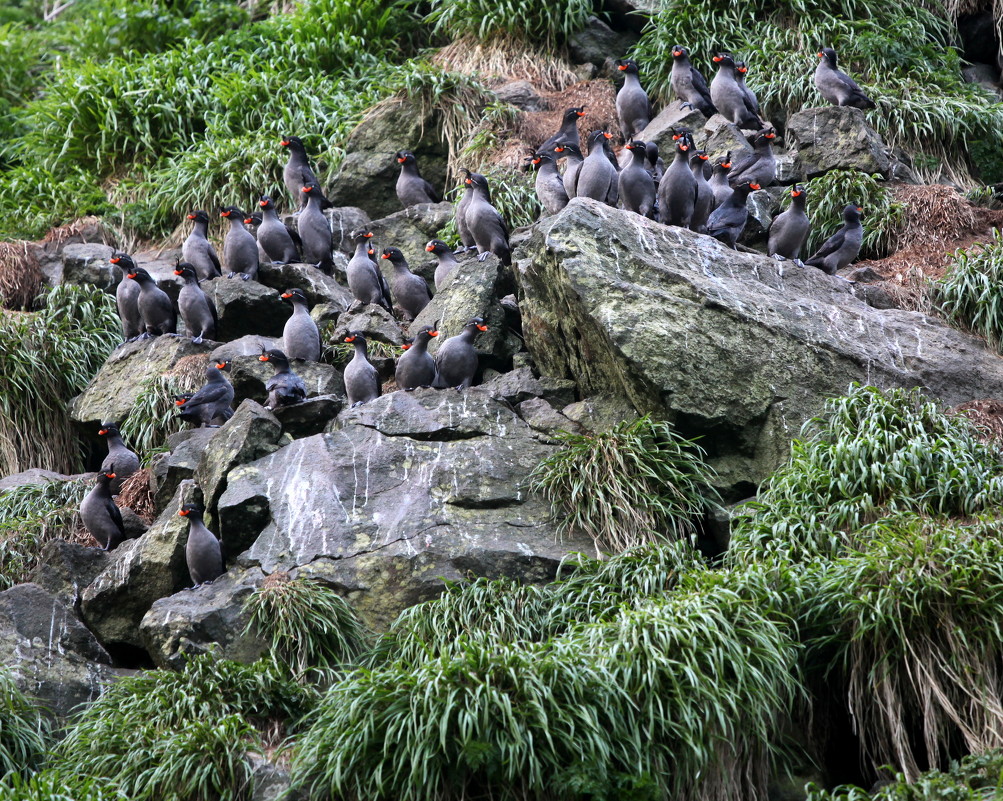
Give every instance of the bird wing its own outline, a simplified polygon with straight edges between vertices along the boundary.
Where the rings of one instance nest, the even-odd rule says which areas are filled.
[[[711,99],[710,90],[707,82],[703,75],[696,67],[691,65],[691,80],[694,88],[702,97],[713,110],[714,106]]]
[[[222,275],[222,269],[220,261],[211,243],[209,243],[207,250],[209,258],[213,265],[217,274],[218,275]]]
[[[809,259],[807,263],[812,263],[823,260],[828,256],[834,253],[841,248],[844,242],[846,231],[844,226],[827,240],[822,245]]]
[[[112,499],[108,499],[107,504],[107,510],[110,518],[120,532],[124,532],[124,525],[120,509]]]
[[[748,152],[736,159],[732,163],[732,167],[728,174],[728,179],[730,183],[739,183],[737,179],[740,174],[755,164],[759,159],[759,155],[754,151]]]

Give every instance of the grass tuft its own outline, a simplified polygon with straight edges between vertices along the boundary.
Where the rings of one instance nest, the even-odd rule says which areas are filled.
[[[991,347],[1000,352],[1003,345],[1003,295],[999,288],[1003,272],[1003,234],[998,228],[993,232],[991,241],[956,252],[942,279],[935,284],[933,293],[936,305],[952,325],[984,337]]]
[[[805,251],[812,254],[843,225],[842,212],[847,203],[858,201],[863,206],[862,218],[864,237],[859,259],[881,258],[894,251],[899,241],[903,217],[903,205],[895,201],[891,191],[879,176],[850,170],[834,170],[807,183],[812,225]]]
[[[555,0],[549,3],[536,3],[529,0],[504,0],[492,2],[488,0],[431,0],[432,11],[426,19],[433,24],[435,32],[454,38],[471,35],[483,41],[502,34],[539,45],[545,50],[561,45],[572,35],[583,29],[593,13],[593,3],[589,0]]]
[[[9,309],[28,310],[32,308],[35,300],[43,286],[43,274],[34,247],[23,240],[13,242],[0,242],[0,304]]]
[[[0,776],[22,776],[42,761],[48,746],[47,738],[48,727],[36,702],[21,691],[9,669],[0,669]]]

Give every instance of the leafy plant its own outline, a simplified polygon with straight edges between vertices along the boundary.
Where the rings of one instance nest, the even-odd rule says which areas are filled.
[[[978,244],[968,250],[957,250],[943,277],[934,284],[933,292],[935,301],[947,320],[961,329],[971,331],[985,338],[992,347],[999,351],[1003,342],[1003,296],[998,289],[1003,278],[1003,236],[999,229],[994,229],[991,242]]]
[[[48,727],[36,702],[25,695],[18,686],[9,668],[0,669],[0,775],[22,775],[41,762],[48,745],[47,739]]]
[[[69,538],[75,527],[81,502],[90,488],[89,483],[79,480],[55,480],[32,484],[26,484],[0,492],[0,589],[5,589],[28,580],[30,575],[38,565],[42,547],[52,539]]]
[[[565,445],[560,451],[544,460],[530,475],[530,488],[543,493],[560,519],[560,530],[574,530],[590,535],[599,549],[618,551],[643,542],[685,538],[694,535],[697,520],[716,500],[716,492],[710,485],[715,473],[702,459],[703,452],[695,442],[684,440],[667,422],[655,421],[646,416],[636,421],[622,423],[610,432],[583,435],[560,432],[558,439]]]
[[[315,580],[300,576],[293,578],[279,571],[270,575],[261,587],[248,597],[244,609],[251,614],[247,629],[255,629],[270,641],[270,652],[277,665],[288,666],[294,677],[301,681],[332,675],[332,671],[356,660],[368,644],[369,634],[350,605],[337,593]]]
[[[128,801],[128,797],[114,781],[108,779],[79,776],[51,770],[46,770],[23,778],[16,773],[8,775],[0,779],[0,793],[6,801]]]
[[[0,351],[0,372],[4,377],[4,392],[0,393],[0,474],[12,474],[35,466],[66,473],[77,472],[81,462],[80,445],[66,410],[67,401],[84,389],[116,343],[120,326],[113,298],[97,289],[62,285],[40,296],[41,310],[33,314],[0,314],[0,340],[6,344]]]
[[[944,517],[972,516],[1003,502],[1003,469],[999,447],[981,440],[966,417],[945,415],[937,404],[924,398],[919,390],[886,390],[853,384],[848,395],[828,400],[821,416],[807,422],[792,445],[790,458],[767,480],[756,501],[746,505],[746,512],[733,521],[731,547],[726,557],[733,565],[765,561],[781,565],[839,556],[866,537],[861,527],[888,514],[907,510]]]
[[[1003,709],[1000,700],[1003,635],[999,623],[1003,602],[1003,546],[996,535],[1000,521],[996,518],[965,524],[907,513],[887,518],[862,529],[854,547],[842,557],[808,567],[804,583],[811,588],[801,615],[809,665],[818,684],[847,698],[863,752],[875,770],[888,763],[915,781],[922,765],[937,765],[961,742],[971,754],[1003,747]]]
[[[881,180],[879,175],[871,175],[851,170],[833,170],[820,177],[813,179],[807,184],[812,225],[805,251],[811,254],[843,224],[842,215],[844,207],[851,202],[861,203],[864,235],[860,258],[881,258],[892,252],[896,246],[902,220],[902,205],[893,201],[890,191]]]
[[[433,23],[436,32],[455,38],[469,34],[485,40],[496,34],[505,34],[532,41],[548,49],[563,43],[567,38],[583,29],[590,16],[594,13],[593,4],[587,0],[561,0],[549,3],[536,3],[525,0],[505,0],[501,2],[489,2],[485,0],[432,0],[432,10],[427,19]]]

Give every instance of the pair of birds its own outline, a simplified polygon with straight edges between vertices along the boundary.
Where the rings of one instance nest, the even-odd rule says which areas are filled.
[[[768,232],[768,255],[780,261],[791,259],[797,266],[811,265],[830,275],[847,266],[857,257],[862,246],[864,231],[861,221],[862,206],[855,201],[844,206],[842,226],[820,246],[818,250],[802,263],[800,259],[800,252],[806,241],[810,230],[810,221],[806,212],[807,193],[799,183],[790,189],[791,204],[788,209],[774,218]]]
[[[412,341],[404,346],[405,351],[398,360],[395,371],[395,380],[399,388],[408,391],[423,387],[466,389],[471,386],[479,365],[479,358],[473,342],[477,334],[489,330],[482,317],[474,317],[466,323],[461,333],[445,340],[434,357],[427,350],[431,339],[440,335],[434,326],[426,326],[416,333]],[[344,379],[349,404],[352,408],[381,396],[381,385],[378,372],[368,359],[368,342],[363,332],[353,331],[346,335],[344,341],[354,346],[353,359],[345,366]]]
[[[79,513],[83,525],[104,550],[113,550],[125,540],[127,536],[121,513],[113,497],[119,493],[125,480],[139,469],[140,463],[139,456],[125,445],[118,425],[112,422],[105,422],[99,427],[98,435],[107,439],[108,451],[94,485],[81,502]]]

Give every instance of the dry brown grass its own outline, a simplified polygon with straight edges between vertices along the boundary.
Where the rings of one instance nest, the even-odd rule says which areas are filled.
[[[40,242],[48,244],[61,245],[74,238],[79,238],[83,241],[94,242],[100,242],[107,245],[115,245],[112,232],[107,229],[102,218],[95,216],[79,218],[67,224],[49,230]]]
[[[896,237],[897,249],[887,258],[858,262],[857,267],[869,267],[886,279],[880,284],[894,296],[902,308],[930,313],[932,306],[928,291],[929,283],[942,277],[954,251],[988,239],[993,228],[1003,225],[1003,212],[974,205],[954,189],[943,185],[927,185],[917,186],[900,184],[893,188],[893,199],[904,207],[901,229]]]
[[[430,61],[445,70],[467,74],[477,74],[486,85],[493,88],[505,83],[517,80],[528,81],[543,92],[560,92],[578,79],[568,62],[561,54],[549,55],[530,48],[527,44],[509,36],[497,35],[483,42],[472,36],[462,37],[436,52]]]
[[[151,468],[143,468],[136,472],[123,482],[116,503],[121,507],[128,507],[147,524],[151,524],[157,515],[151,486],[152,472]]]
[[[193,354],[180,358],[165,374],[175,378],[183,385],[185,391],[196,391],[201,388],[205,381],[205,374],[210,362],[210,354]]]
[[[975,425],[984,440],[988,442],[1003,441],[1003,401],[992,399],[985,399],[972,401],[950,408],[948,412],[954,414],[961,414],[969,418]]]
[[[37,247],[29,242],[19,240],[0,243],[0,298],[6,307],[12,309],[29,309],[43,287],[43,275],[37,255]]]

